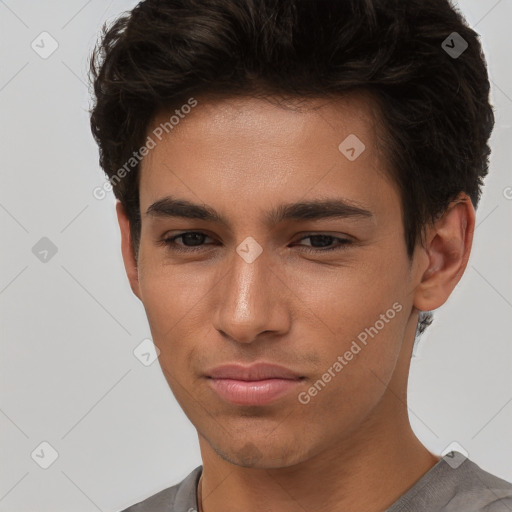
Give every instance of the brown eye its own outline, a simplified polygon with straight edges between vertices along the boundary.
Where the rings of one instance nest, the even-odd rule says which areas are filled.
[[[182,252],[194,252],[200,250],[204,247],[203,243],[205,238],[211,238],[203,232],[185,232],[174,236],[165,238],[158,243],[163,245],[173,251]],[[176,243],[177,239],[181,239],[183,243]]]
[[[352,243],[351,240],[335,237],[331,235],[321,234],[316,234],[304,237],[300,240],[310,239],[312,243],[311,246],[303,246],[305,251],[314,252],[323,252],[335,250],[340,250],[345,248]],[[338,244],[331,247],[327,247],[335,242]]]

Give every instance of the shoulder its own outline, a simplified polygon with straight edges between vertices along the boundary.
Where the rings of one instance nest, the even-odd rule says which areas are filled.
[[[455,512],[461,510],[479,512],[508,512],[512,511],[512,483],[501,478],[482,469],[479,465],[468,459],[461,466],[461,472],[458,478],[458,483],[459,489],[453,498],[447,505],[446,512]]]
[[[176,512],[187,511],[192,508],[194,511],[197,505],[196,494],[197,484],[202,471],[202,466],[198,466],[184,479],[180,482],[170,487],[166,488],[147,498],[119,512]]]
[[[512,512],[512,484],[486,471],[462,454],[454,451],[446,455],[411,488],[394,503],[386,512]]]

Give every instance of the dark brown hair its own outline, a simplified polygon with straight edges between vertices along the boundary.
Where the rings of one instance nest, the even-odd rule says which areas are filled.
[[[99,148],[101,166],[111,180],[115,195],[122,203],[129,217],[133,248],[137,258],[141,230],[138,182],[138,165],[121,179],[112,180],[116,173],[144,143],[151,120],[161,111],[178,108],[190,98],[211,93],[226,96],[259,94],[293,97],[330,97],[356,90],[366,90],[377,101],[386,133],[390,173],[400,192],[407,249],[410,258],[426,225],[441,215],[460,192],[468,193],[476,209],[484,179],[488,171],[489,139],[494,123],[493,109],[489,102],[489,80],[478,34],[470,28],[460,13],[446,0],[145,0],[104,29],[90,59],[90,79],[93,85],[95,99],[91,112],[91,129]],[[432,320],[431,313],[421,315],[417,333],[421,333]],[[444,41],[450,46],[467,47],[460,55],[449,54]]]

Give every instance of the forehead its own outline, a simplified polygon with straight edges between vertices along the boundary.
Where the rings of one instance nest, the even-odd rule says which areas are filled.
[[[371,196],[385,193],[384,187],[393,186],[386,172],[385,157],[380,140],[381,133],[378,106],[370,95],[361,92],[331,99],[321,98],[310,99],[298,98],[285,101],[276,98],[235,97],[227,98],[197,97],[195,107],[159,112],[148,127],[147,135],[153,138],[156,145],[142,161],[139,180],[141,211],[168,193],[200,203],[210,204],[222,201],[225,206],[238,198],[238,207],[269,201],[275,205],[278,197],[294,200],[316,193],[325,197],[335,191],[360,204],[364,203],[365,192]]]
[[[315,98],[291,97],[286,99],[276,96],[259,97],[245,96],[226,97],[202,96],[193,99],[196,106],[189,108],[190,100],[173,109],[159,111],[149,124],[147,132],[150,136],[157,129],[162,135],[157,134],[158,142],[171,143],[171,134],[180,139],[180,144],[191,142],[197,145],[199,137],[214,138],[215,132],[229,131],[236,140],[249,139],[253,142],[259,141],[267,145],[272,142],[290,145],[300,136],[312,138],[315,133],[323,137],[328,131],[335,132],[336,139],[345,132],[357,133],[373,148],[380,147],[379,139],[382,133],[380,112],[377,100],[368,91],[360,90],[329,98],[325,97]]]

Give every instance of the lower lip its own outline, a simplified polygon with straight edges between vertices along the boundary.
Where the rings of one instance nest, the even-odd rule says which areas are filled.
[[[248,381],[229,379],[220,379],[208,378],[209,382],[218,395],[228,401],[237,405],[265,405],[285,395],[291,391],[299,384],[300,380],[284,379],[275,378],[255,381]]]

